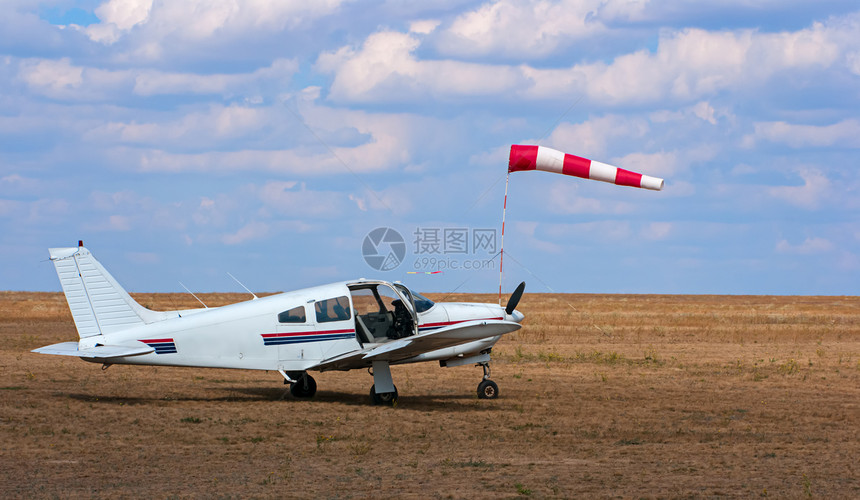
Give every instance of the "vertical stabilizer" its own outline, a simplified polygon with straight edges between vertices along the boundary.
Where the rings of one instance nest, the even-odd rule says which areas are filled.
[[[163,319],[163,314],[143,308],[126,292],[86,248],[80,246],[76,248],[57,248],[49,249],[50,257],[54,264],[73,317],[80,338],[107,334],[146,324]]]

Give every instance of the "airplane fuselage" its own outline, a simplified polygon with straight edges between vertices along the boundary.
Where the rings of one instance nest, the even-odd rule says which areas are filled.
[[[331,284],[278,294],[219,307],[178,311],[176,317],[110,334],[110,345],[131,345],[141,342],[155,348],[154,352],[145,355],[111,358],[110,364],[154,365],[269,370],[303,371],[323,360],[377,344],[358,341],[354,318],[322,322],[317,322],[314,315],[306,315],[306,321],[298,323],[279,323],[278,313],[311,304],[319,297],[351,297],[347,283],[362,283],[356,281]],[[471,320],[504,320],[506,315],[502,307],[490,304],[454,303],[436,303],[429,309],[418,314],[418,333],[424,333]],[[490,349],[501,336],[493,336],[419,355],[399,362],[440,360]],[[101,336],[86,338],[87,343],[98,344]],[[101,364],[104,360],[83,358]]]

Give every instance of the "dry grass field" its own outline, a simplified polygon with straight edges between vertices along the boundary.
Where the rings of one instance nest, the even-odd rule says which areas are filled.
[[[362,371],[314,374],[320,387],[314,400],[292,400],[277,373],[120,366],[107,369],[77,359],[28,353],[31,348],[78,338],[61,294],[0,291],[0,497],[290,497],[333,498],[400,497],[426,498],[695,497],[860,498],[860,297],[667,296],[526,294],[519,308],[526,316],[524,329],[501,340],[494,351],[493,377],[502,392],[498,400],[478,400],[474,392],[482,372],[476,367],[441,368],[431,363],[391,368],[401,397],[394,409],[368,405],[371,376]],[[196,306],[190,296],[139,294],[135,298],[156,310]],[[204,295],[210,305],[246,299],[244,295]],[[493,302],[495,297],[459,294],[446,299]]]

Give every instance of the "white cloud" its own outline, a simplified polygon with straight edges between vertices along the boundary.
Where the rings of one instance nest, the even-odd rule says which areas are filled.
[[[776,243],[776,251],[782,253],[806,255],[817,254],[828,252],[834,248],[834,245],[829,241],[825,239],[817,237],[810,238],[807,238],[801,243],[797,245],[792,245],[785,238]]]
[[[152,144],[153,148],[143,149],[119,147],[113,149],[115,161],[134,166],[145,172],[218,172],[261,171],[308,175],[348,175],[365,172],[377,172],[410,165],[414,148],[426,146],[430,133],[443,137],[446,133],[442,124],[434,120],[405,114],[370,113],[317,106],[311,101],[316,94],[310,93],[298,103],[299,115],[287,114],[284,109],[274,107],[265,112],[241,107],[213,108],[214,115],[223,118],[206,124],[207,115],[194,116],[164,127],[156,124],[141,126],[130,124],[115,126],[103,133],[122,136],[134,134]],[[289,149],[252,148],[243,144],[226,151],[218,151],[218,134],[230,134],[234,137],[248,136],[261,127],[280,127],[279,121],[295,123],[297,116],[309,129],[299,129],[306,138],[304,143]],[[156,147],[158,137],[168,137],[174,133],[198,134],[194,124],[199,124],[204,132],[199,144],[210,141],[210,148],[200,153],[175,152],[162,147]],[[344,128],[349,128],[358,139],[339,145],[337,137]],[[167,143],[182,142],[187,136],[180,135]],[[244,124],[233,118],[234,114],[244,118]],[[326,142],[320,137],[330,137]]]
[[[156,264],[160,264],[162,261],[161,256],[155,253],[149,252],[129,252],[125,255],[127,255],[128,260],[134,263]]]
[[[673,232],[675,228],[673,223],[667,222],[652,222],[642,229],[641,232],[642,237],[651,240],[665,240]]]
[[[618,20],[632,20],[640,18],[649,0],[564,0],[558,1],[536,0],[495,0],[483,4],[474,10],[462,14],[455,18],[442,34],[436,45],[442,53],[461,56],[489,55],[527,59],[541,58],[584,39],[609,32],[606,23]]]
[[[818,70],[832,66],[844,50],[846,33],[860,36],[858,25],[835,23],[831,26],[818,23],[809,28],[793,32],[763,33],[754,30],[712,31],[691,28],[662,34],[655,52],[644,50],[620,55],[610,62],[579,63],[567,68],[537,68],[526,65],[513,66],[470,63],[452,60],[420,60],[415,53],[421,43],[420,39],[408,34],[389,31],[371,34],[360,48],[346,46],[336,51],[322,54],[317,60],[317,70],[335,75],[330,97],[338,101],[388,102],[427,97],[495,95],[508,99],[556,99],[582,93],[594,102],[606,104],[641,103],[670,99],[695,100],[724,91],[762,85],[769,79],[786,70],[797,72]],[[480,41],[487,39],[492,18],[504,12],[505,19],[516,19],[508,10],[517,8],[511,4],[495,3],[479,8],[480,20],[463,24],[462,34]],[[701,104],[692,111],[702,119],[713,123],[717,114],[705,104]],[[513,37],[511,44],[528,47],[530,43]],[[499,37],[511,37],[503,28]],[[490,46],[498,42],[489,39]]]
[[[304,182],[290,181],[269,181],[255,191],[263,206],[259,214],[272,217],[284,217],[298,219],[327,219],[350,220],[355,213],[373,210],[390,210],[391,206],[396,206],[399,214],[410,210],[410,203],[398,204],[388,192],[372,194],[368,192],[361,195],[340,191],[310,190]]]
[[[830,181],[823,173],[818,170],[809,168],[799,170],[799,174],[805,183],[801,186],[784,186],[772,187],[768,189],[768,193],[772,196],[783,200],[794,205],[809,209],[816,209],[823,200],[828,198],[832,195]]]
[[[691,165],[699,164],[714,159],[720,151],[717,147],[706,143],[693,145],[687,149],[671,151],[663,151],[651,153],[635,152],[622,157],[614,158],[609,163],[619,167],[648,175],[667,178],[689,171]]]
[[[411,32],[424,35],[432,33],[439,25],[442,22],[438,20],[420,20],[411,22],[408,30]]]
[[[665,110],[660,110],[649,113],[649,119],[654,123],[664,123],[688,120],[695,118],[706,122],[715,126],[720,118],[727,118],[731,121],[735,116],[726,108],[719,108],[715,107],[708,101],[699,101],[693,105],[675,111]]]
[[[27,224],[45,223],[49,221],[53,223],[69,215],[69,202],[64,199],[39,199],[25,204],[29,206],[28,214],[24,220]]]
[[[605,30],[603,23],[594,17],[603,0],[571,0],[558,2],[542,1],[523,1],[511,0],[485,3],[475,10],[459,15],[444,32],[438,44],[440,51],[447,54],[472,55],[502,54],[509,56],[532,58],[545,56],[561,46]]]
[[[9,217],[18,212],[19,212],[23,204],[23,202],[15,200],[4,199],[0,198],[0,217]]]
[[[678,156],[676,152],[658,152],[656,153],[632,153],[622,157],[616,158],[611,160],[612,164],[619,167],[652,176],[663,177],[667,177],[679,171]]]
[[[269,234],[269,225],[263,222],[257,221],[253,221],[246,224],[234,233],[223,235],[220,240],[227,245],[237,245],[249,241],[262,239]]]
[[[572,124],[567,122],[559,124],[553,131],[546,142],[549,146],[567,153],[599,160],[606,154],[609,146],[613,141],[623,139],[628,142],[630,138],[640,138],[649,132],[649,126],[645,121],[639,118],[619,115],[605,115],[599,117],[591,118],[585,122]]]
[[[344,217],[352,211],[351,204],[347,193],[331,191],[320,191],[308,190],[304,183],[299,184],[294,181],[269,181],[259,189],[258,195],[264,206],[277,214],[294,218],[320,217],[325,218]]]
[[[193,147],[212,148],[217,144],[223,145],[226,140],[249,137],[259,133],[261,129],[276,121],[278,117],[272,116],[271,110],[237,105],[225,106],[214,104],[206,111],[189,113],[173,121],[154,121],[142,123],[132,122],[127,123],[117,122],[109,122],[92,129],[84,134],[85,140],[127,144],[150,145],[162,148],[189,148]]]
[[[37,194],[44,193],[47,183],[41,180],[30,177],[25,177],[15,173],[0,177],[0,194],[7,194],[19,196],[26,194]]]
[[[564,183],[560,182],[551,186],[547,192],[541,198],[548,211],[563,214],[622,214],[634,212],[635,205],[625,202],[584,197],[579,194],[579,186],[574,183],[568,182],[566,178]]]
[[[108,230],[117,231],[129,231],[131,228],[131,224],[129,218],[125,216],[119,215],[110,215],[108,218],[107,224],[104,229]]]
[[[860,52],[853,52],[846,55],[846,64],[849,70],[856,75],[860,75]]]
[[[594,241],[611,242],[615,242],[628,240],[633,233],[629,221],[619,220],[607,220],[605,221],[599,221],[570,224],[546,224],[544,225],[547,236],[551,236],[554,239],[567,239],[579,243],[583,241],[594,242]]]
[[[850,252],[842,252],[837,261],[839,268],[846,271],[855,271],[860,270],[860,256],[857,255]]]
[[[222,94],[236,92],[267,82],[272,82],[282,86],[287,84],[292,76],[298,71],[298,62],[294,59],[275,59],[269,67],[259,69],[250,73],[220,74],[169,73],[158,71],[142,71],[135,76],[133,90],[135,94],[146,96],[164,94]]]
[[[774,122],[759,122],[754,125],[755,129],[754,136],[747,139],[748,144],[754,143],[755,139],[762,139],[774,142],[782,143],[794,148],[811,147],[825,147],[838,146],[856,148],[860,148],[860,121],[853,119],[847,119],[834,124],[822,126],[790,124],[782,121]]]
[[[89,198],[90,205],[98,214],[96,222],[88,224],[90,229],[101,231],[126,231],[133,228],[150,230],[157,228],[172,230],[183,230],[187,224],[188,216],[182,202],[163,202],[127,189],[115,192],[95,191],[91,192]]]
[[[336,51],[320,54],[315,67],[322,72],[335,74],[329,97],[337,101],[357,101],[361,102],[413,100],[422,96],[430,97],[493,95],[514,90],[527,82],[518,68],[470,63],[449,60],[433,61],[419,61],[414,54],[420,43],[419,39],[408,34],[387,31],[375,33],[368,37],[360,49],[344,47]]]
[[[507,165],[509,159],[511,145],[506,144],[492,149],[492,150],[480,152],[472,155],[469,159],[470,164],[489,166]]]
[[[536,231],[539,226],[539,222],[527,221],[519,221],[512,224],[513,232],[518,235],[517,239],[520,243],[524,243],[533,248],[546,252],[558,254],[562,252],[562,248],[559,244],[536,237]]]
[[[199,203],[193,212],[191,218],[196,225],[201,226],[222,227],[227,224],[231,216],[242,212],[242,208],[239,200],[246,200],[252,198],[252,193],[248,193],[248,197],[242,194],[232,196],[224,194],[219,194],[211,198],[205,196],[201,197]]]
[[[75,90],[83,84],[83,68],[72,65],[69,58],[63,58],[58,60],[28,60],[22,61],[19,71],[19,76],[30,86],[48,95],[62,95]]]
[[[682,197],[688,197],[696,194],[696,185],[686,181],[675,181],[671,179],[667,181],[663,191],[661,197],[675,198]]]
[[[829,32],[819,23],[811,28],[795,32],[764,34],[749,30],[714,32],[692,28],[662,35],[656,53],[644,50],[618,56],[609,65],[603,62],[579,64],[567,69],[527,69],[526,73],[536,84],[526,92],[530,97],[541,98],[561,94],[564,89],[584,91],[591,99],[608,104],[619,104],[625,102],[646,102],[669,98],[691,100],[729,89],[759,85],[778,72],[788,69],[803,70],[830,66],[837,58],[841,47],[828,39]]]
[[[113,44],[131,32],[138,32],[142,38],[141,46],[153,45],[146,50],[155,57],[163,53],[165,40],[175,39],[194,42],[219,37],[235,37],[243,34],[252,35],[257,32],[275,32],[295,27],[334,12],[342,4],[342,0],[317,0],[310,2],[298,0],[282,0],[275,2],[264,0],[251,0],[240,2],[232,0],[174,0],[164,1],[142,0],[109,0],[98,7],[95,11],[101,22],[89,26],[86,31],[92,40],[107,44]]]
[[[365,199],[357,196],[353,194],[349,194],[348,198],[356,204],[356,206],[360,211],[365,212],[367,211],[367,203]]]
[[[147,21],[153,4],[153,0],[109,0],[96,8],[95,13],[102,22],[91,25],[84,30],[92,40],[107,44],[111,44],[117,41],[123,33],[127,32],[137,25]]]
[[[702,101],[693,106],[693,113],[698,117],[714,125],[716,124],[715,110],[708,102]]]
[[[45,59],[27,59],[19,61],[18,78],[26,83],[35,92],[53,98],[71,101],[105,100],[131,93],[142,96],[173,94],[194,94],[247,95],[251,99],[259,99],[261,93],[273,94],[289,82],[298,69],[298,62],[293,59],[275,59],[270,66],[247,73],[223,74],[207,74],[175,73],[146,69],[108,70],[92,67],[74,65],[68,57],[57,60]]]

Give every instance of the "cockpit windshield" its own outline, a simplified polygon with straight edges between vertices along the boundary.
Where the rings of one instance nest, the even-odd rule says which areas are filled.
[[[435,304],[433,301],[416,292],[414,292],[408,289],[401,283],[394,283],[394,286],[404,294],[408,296],[411,296],[415,306],[415,313],[422,313],[432,308]]]
[[[414,302],[417,313],[421,313],[426,311],[433,307],[435,304],[433,301],[427,298],[416,292],[412,292]]]

